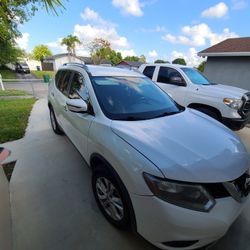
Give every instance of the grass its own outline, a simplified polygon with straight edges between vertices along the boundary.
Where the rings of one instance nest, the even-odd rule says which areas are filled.
[[[17,77],[16,78],[16,73],[14,71],[7,69],[0,69],[0,74],[1,74],[3,79],[16,79]]]
[[[27,125],[30,112],[35,101],[35,98],[29,98],[31,99],[27,99],[5,100],[0,100],[0,122],[1,126],[0,133],[0,143],[4,143],[5,142],[19,139],[23,137],[24,136]]]
[[[25,96],[30,94],[26,92],[21,90],[0,90],[0,97],[3,96]]]
[[[52,78],[53,78],[55,74],[55,72],[53,71],[31,71],[31,73],[37,77],[39,79],[43,79],[43,75],[49,75],[51,79]]]

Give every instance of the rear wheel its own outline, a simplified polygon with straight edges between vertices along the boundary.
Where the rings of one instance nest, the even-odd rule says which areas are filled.
[[[132,206],[129,195],[124,185],[121,181],[119,177],[118,178],[108,170],[105,166],[101,166],[93,171],[92,182],[92,187],[95,198],[99,208],[107,220],[112,224],[117,227],[121,229],[131,229],[133,221],[133,211]]]
[[[53,108],[50,108],[50,116],[51,126],[53,130],[56,134],[60,134],[60,135],[64,134],[58,123],[56,118],[55,115]]]

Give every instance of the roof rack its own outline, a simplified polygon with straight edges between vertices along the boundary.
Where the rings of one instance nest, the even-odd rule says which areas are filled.
[[[87,66],[85,64],[74,62],[70,62],[68,63],[64,63],[63,66],[75,66],[80,67],[84,69],[88,72],[89,71]]]

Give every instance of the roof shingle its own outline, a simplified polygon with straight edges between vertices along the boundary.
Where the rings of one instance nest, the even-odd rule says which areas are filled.
[[[199,52],[199,53],[197,54],[201,56],[205,54],[209,55],[209,53],[234,53],[236,54],[237,52],[241,53],[245,53],[250,52],[250,37],[244,37],[240,38],[230,38],[223,41],[217,44]]]

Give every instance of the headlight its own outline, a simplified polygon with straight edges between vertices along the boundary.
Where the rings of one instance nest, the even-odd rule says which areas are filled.
[[[223,100],[224,104],[225,104],[231,108],[237,110],[239,110],[241,107],[243,103],[242,100],[238,99],[230,98],[224,98]]]
[[[171,181],[153,176],[143,172],[143,176],[148,186],[154,195],[161,199],[177,206],[183,207],[189,209],[205,212],[209,212],[214,206],[216,202],[213,198],[205,189],[202,185],[197,184],[189,184],[175,181]]]

